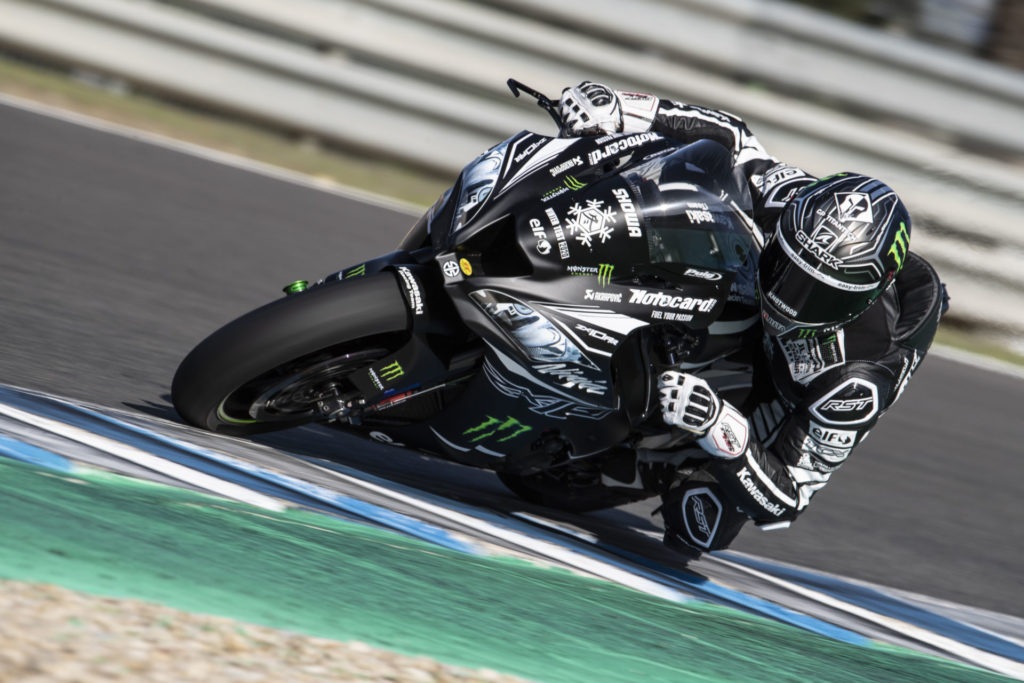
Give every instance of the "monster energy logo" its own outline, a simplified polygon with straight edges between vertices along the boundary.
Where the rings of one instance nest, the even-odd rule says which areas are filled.
[[[569,189],[577,191],[583,189],[587,185],[572,176],[566,176],[564,181],[564,185]]]
[[[803,339],[815,337],[817,334],[817,330],[804,328],[799,330],[798,338]]]
[[[888,253],[892,255],[896,263],[896,270],[899,271],[901,269],[908,250],[909,235],[904,222],[900,222],[900,230],[896,233],[894,241]]]
[[[378,390],[383,390],[384,383],[393,381],[403,376],[405,372],[397,360],[393,362],[383,366],[376,371],[372,368],[368,370],[369,377]]]
[[[380,368],[379,375],[384,381],[391,381],[404,375],[404,371],[398,362],[396,361]]]
[[[485,420],[478,425],[463,431],[463,436],[473,436],[470,442],[475,443],[493,436],[501,436],[496,441],[501,442],[508,441],[526,432],[531,431],[532,427],[521,423],[513,417],[508,417],[503,421],[487,415]]]
[[[366,273],[366,264],[361,264],[344,274],[343,279],[348,279],[354,277],[364,276]]]
[[[614,269],[614,265],[608,264],[599,264],[597,277],[600,285],[603,286],[610,284],[611,277]]]

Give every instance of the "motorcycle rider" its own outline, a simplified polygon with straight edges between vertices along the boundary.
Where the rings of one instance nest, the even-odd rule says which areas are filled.
[[[657,380],[664,423],[691,432],[709,457],[702,468],[679,482],[670,478],[661,499],[667,545],[704,551],[727,547],[748,518],[764,529],[788,527],[864,439],[883,413],[898,399],[929,348],[949,299],[933,268],[909,249],[911,218],[897,194],[884,183],[860,174],[840,173],[819,179],[768,154],[742,120],[725,112],[586,82],[563,91],[559,106],[565,136],[651,131],[686,144],[706,140],[708,165],[727,163],[735,175],[746,182],[753,200],[752,218],[767,239],[758,264],[757,288],[763,334],[754,355],[753,391],[741,407],[725,402],[705,379],[677,368],[662,372]],[[657,467],[638,454],[638,475],[649,478]]]

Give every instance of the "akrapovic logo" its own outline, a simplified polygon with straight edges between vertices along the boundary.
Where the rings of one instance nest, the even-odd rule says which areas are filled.
[[[652,292],[648,290],[631,288],[632,295],[628,303],[662,308],[669,308],[688,311],[699,311],[705,313],[710,313],[718,302],[716,298],[704,298],[677,296],[666,294],[662,292]]]
[[[621,303],[622,299],[622,293],[616,292],[608,292],[596,291],[592,289],[586,289],[584,295],[585,300],[615,303]]]

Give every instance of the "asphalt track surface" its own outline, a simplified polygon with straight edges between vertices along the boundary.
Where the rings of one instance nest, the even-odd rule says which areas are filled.
[[[312,279],[392,249],[414,219],[408,214],[0,104],[0,382],[177,420],[169,402],[169,383],[178,362],[194,344],[221,324],[279,295],[281,286],[298,278]],[[1024,616],[1020,576],[1024,547],[1024,507],[1021,503],[1024,446],[1024,379],[929,355],[900,401],[790,530],[770,532],[746,528],[732,549],[1008,614]],[[341,461],[372,473],[477,504],[508,510],[523,508],[491,474],[351,439],[319,427],[261,438],[262,442]],[[649,516],[655,504],[647,502],[577,518],[575,522],[627,545],[631,535],[656,532],[659,522]]]

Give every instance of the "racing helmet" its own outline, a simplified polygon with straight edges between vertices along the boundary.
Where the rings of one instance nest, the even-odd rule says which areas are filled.
[[[759,257],[758,292],[765,332],[773,337],[802,328],[837,328],[859,316],[889,287],[907,258],[911,223],[908,212],[892,188],[876,179],[852,173],[839,173],[819,180],[799,191],[784,208],[776,230]]]

